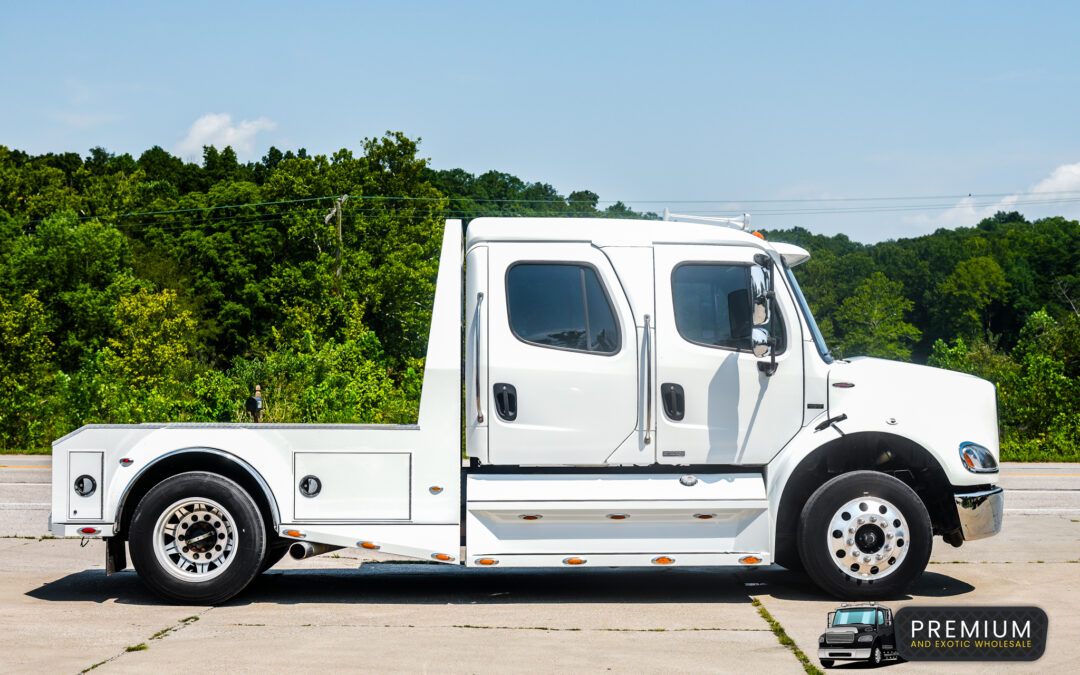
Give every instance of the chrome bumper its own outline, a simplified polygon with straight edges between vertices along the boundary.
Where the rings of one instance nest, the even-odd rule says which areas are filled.
[[[839,659],[865,660],[870,658],[871,648],[847,649],[842,647],[835,646],[831,647],[819,648],[818,655],[819,659],[830,659],[834,660]]]
[[[991,489],[972,493],[955,494],[954,499],[964,540],[969,541],[996,535],[1001,529],[1003,516],[1004,496],[1002,487],[995,487]]]

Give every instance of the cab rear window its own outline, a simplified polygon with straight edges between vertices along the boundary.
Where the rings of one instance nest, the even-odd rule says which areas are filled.
[[[595,269],[588,265],[569,263],[518,263],[508,270],[506,279],[509,321],[512,332],[522,341],[548,347],[603,354],[612,354],[619,351],[620,338],[614,311]]]

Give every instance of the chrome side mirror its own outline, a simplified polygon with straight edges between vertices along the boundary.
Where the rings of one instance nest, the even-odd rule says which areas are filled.
[[[765,328],[755,327],[752,331],[751,344],[752,342],[752,352],[756,358],[760,358],[771,357],[768,363],[762,362],[758,364],[758,369],[769,378],[776,372],[777,364],[774,350],[777,342],[776,340]]]
[[[758,265],[752,265],[749,270],[750,282],[750,296],[752,311],[752,322],[754,326],[760,326],[770,323],[770,302],[772,295],[769,285],[769,272],[765,267]]]
[[[767,330],[763,328],[755,327],[752,333],[752,352],[756,358],[762,358],[771,355],[774,340]]]

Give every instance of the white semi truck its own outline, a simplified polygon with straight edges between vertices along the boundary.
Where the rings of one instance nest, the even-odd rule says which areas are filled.
[[[664,221],[538,218],[482,218],[471,221],[463,247],[461,221],[446,221],[417,425],[159,423],[85,426],[54,442],[50,530],[54,535],[105,539],[107,573],[127,567],[127,552],[143,581],[171,602],[218,603],[231,598],[289,551],[299,558],[346,546],[468,567],[783,566],[804,569],[822,589],[847,600],[896,596],[924,571],[935,535],[956,546],[1000,531],[1004,496],[997,482],[998,434],[994,386],[982,379],[938,369],[868,358],[836,359],[827,349],[791,270],[810,255],[795,245],[768,242],[734,221],[682,217]]]

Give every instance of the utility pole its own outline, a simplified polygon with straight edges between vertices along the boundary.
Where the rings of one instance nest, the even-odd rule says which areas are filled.
[[[340,283],[342,271],[341,258],[342,260],[342,214],[344,203],[350,196],[346,194],[339,197],[336,201],[334,205],[324,218],[324,224],[328,224],[330,220],[336,216],[337,228],[337,246],[335,258],[335,270],[334,293],[337,294],[340,292]]]

